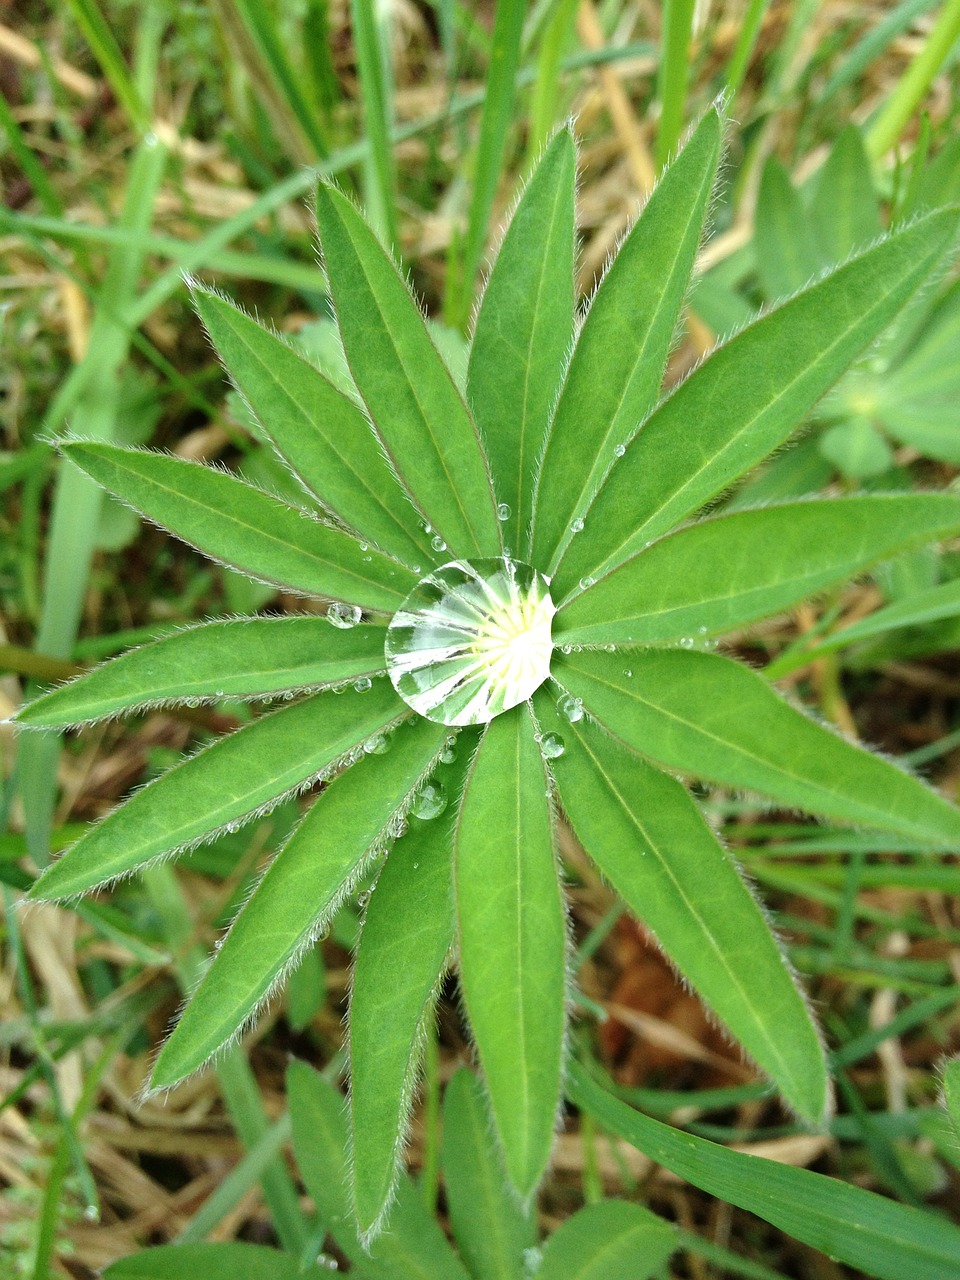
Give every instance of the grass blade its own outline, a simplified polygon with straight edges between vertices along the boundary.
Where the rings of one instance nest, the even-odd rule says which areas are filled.
[[[370,144],[369,162],[366,167],[368,179],[365,185],[365,205],[371,222],[398,257],[401,247],[396,218],[396,180],[390,134],[392,123],[389,11],[370,0],[350,0],[351,24],[359,74],[360,96],[363,105],[364,129]]]
[[[459,923],[461,984],[511,1182],[525,1199],[533,1192],[547,1164],[552,1143],[560,1081],[565,995],[564,985],[565,928],[543,764],[529,713],[523,705],[494,719],[487,727],[467,781],[455,836],[457,914]]]
[[[939,1280],[960,1270],[960,1229],[937,1214],[921,1211],[832,1178],[727,1149],[665,1125],[627,1106],[590,1078],[579,1064],[572,1064],[568,1091],[572,1101],[606,1128],[701,1190],[753,1213],[832,1258],[884,1280]]]
[[[94,826],[39,878],[31,895],[41,899],[73,896],[131,871],[168,852],[209,837],[229,825],[247,820],[266,806],[318,776],[406,710],[383,679],[364,693],[318,694],[252,722],[167,771]]]
[[[137,510],[205,554],[257,579],[307,595],[342,600],[373,612],[391,613],[417,582],[414,573],[372,548],[365,552],[355,538],[220,470],[155,452],[78,441],[64,446],[64,452],[93,478]]]
[[[658,96],[662,107],[657,137],[657,160],[661,167],[665,165],[678,143],[683,125],[689,70],[689,50],[693,26],[695,5],[694,0],[663,0],[662,16],[661,54],[658,67]]]

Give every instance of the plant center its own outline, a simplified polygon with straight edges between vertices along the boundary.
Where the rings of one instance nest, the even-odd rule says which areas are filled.
[[[552,648],[551,627],[555,611],[546,580],[527,564],[504,557],[471,561],[455,561],[435,570],[419,582],[395,614],[387,630],[386,653],[388,675],[401,698],[420,715],[437,722],[457,726],[484,723],[526,700],[548,678]]]

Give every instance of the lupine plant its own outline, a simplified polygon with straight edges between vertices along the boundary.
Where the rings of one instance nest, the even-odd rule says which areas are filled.
[[[723,513],[722,495],[793,434],[820,397],[874,340],[943,259],[957,230],[957,210],[934,211],[870,245],[726,339],[681,383],[664,394],[664,376],[708,214],[721,147],[722,117],[711,109],[667,168],[581,315],[574,294],[576,145],[568,128],[556,134],[522,195],[492,267],[474,323],[464,387],[448,371],[402,273],[354,205],[323,182],[315,205],[329,291],[355,392],[344,394],[279,336],[197,283],[194,304],[233,381],[303,491],[298,505],[215,468],[150,451],[68,440],[64,455],[139,512],[213,558],[318,605],[294,616],[212,620],[133,650],[36,699],[17,716],[23,726],[72,726],[147,707],[239,698],[278,704],[170,769],[93,827],[38,879],[35,899],[75,897],[250,820],[295,792],[319,792],[241,910],[156,1061],[151,1088],[170,1088],[234,1039],[360,883],[369,884],[349,1010],[353,1203],[361,1231],[374,1235],[391,1200],[423,1042],[447,968],[455,968],[506,1170],[522,1199],[534,1192],[549,1161],[564,1073],[569,941],[557,834],[567,821],[598,869],[797,1115],[821,1124],[832,1106],[823,1045],[812,1012],[763,911],[684,780],[748,792],[776,806],[888,831],[940,850],[960,847],[960,813],[917,777],[813,719],[745,663],[716,650],[720,639],[838,584],[901,550],[960,533],[960,494],[839,496]]]

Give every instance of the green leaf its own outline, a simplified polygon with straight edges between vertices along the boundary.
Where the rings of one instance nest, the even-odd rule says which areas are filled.
[[[645,1280],[663,1274],[663,1267],[679,1243],[675,1227],[640,1205],[608,1198],[588,1205],[566,1220],[547,1240],[536,1280],[626,1280]]]
[[[756,208],[754,240],[758,273],[765,297],[772,300],[788,297],[808,284],[821,268],[823,257],[801,197],[794,187],[786,170],[776,157],[772,156],[767,159],[762,172]]]
[[[823,1049],[813,1020],[758,903],[682,784],[639,759],[587,719],[569,723],[556,709],[544,688],[534,702],[542,728],[560,734],[566,750],[550,762],[564,809],[586,851],[631,911],[649,926],[667,955],[776,1085],[791,1106],[813,1124],[821,1123],[828,1108],[829,1092]]]
[[[569,1096],[576,1105],[652,1159],[710,1195],[743,1208],[834,1259],[882,1280],[939,1280],[960,1273],[960,1230],[938,1214],[916,1209],[830,1177],[731,1150],[675,1129],[636,1111],[615,1098],[587,1076],[579,1064],[571,1064]]]
[[[227,370],[266,433],[305,486],[329,512],[358,535],[393,554],[412,567],[429,554],[429,539],[420,533],[417,517],[386,461],[368,421],[357,405],[282,339],[217,294],[195,286],[191,292],[196,309]]]
[[[553,140],[525,190],[505,236],[485,288],[474,331],[468,371],[467,398],[485,442],[498,497],[510,511],[503,524],[504,542],[519,551],[530,524],[535,472],[567,353],[573,341],[574,305],[574,192],[576,161],[575,145],[570,128],[563,128]]]
[[[386,680],[380,680],[366,693],[321,693],[258,719],[181,762],[142,789],[95,826],[44,872],[31,891],[34,898],[53,899],[74,896],[143,866],[159,856],[209,838],[231,824],[240,823],[329,769],[344,755],[407,710]]]
[[[726,631],[777,612],[892,555],[899,549],[950,536],[960,530],[960,498],[949,494],[873,496],[799,502],[723,515],[679,530],[626,561],[561,608],[553,628],[555,644],[622,642],[649,643]]]
[[[421,777],[432,767],[448,733],[446,727],[421,719],[400,724],[386,754],[370,755],[330,783],[274,859],[223,940],[208,971],[159,1055],[151,1080],[152,1089],[167,1088],[197,1069],[237,1032],[323,926],[363,865],[383,847],[387,825],[404,807]]]
[[[946,1062],[943,1069],[943,1085],[945,1106],[956,1137],[960,1139],[960,1058],[954,1057]]]
[[[457,911],[459,923],[461,984],[510,1178],[523,1198],[532,1194],[547,1164],[552,1143],[560,1084],[565,996],[565,927],[543,763],[528,710],[522,705],[489,723],[467,780],[455,837]]]
[[[823,260],[828,263],[840,262],[878,237],[882,230],[878,201],[873,182],[871,168],[859,129],[850,123],[838,136],[819,175],[810,210],[810,220]]]
[[[348,363],[391,464],[419,511],[454,556],[495,556],[501,552],[501,540],[491,482],[476,427],[427,331],[422,315],[396,267],[353,205],[331,186],[321,183],[317,190],[317,217],[327,273]]]
[[[595,577],[665,533],[781,444],[853,359],[880,333],[937,262],[956,234],[957,213],[951,208],[917,220],[762,317],[720,347],[652,413],[604,482],[553,583],[561,596],[584,577]]]
[[[228,697],[249,697],[338,684],[359,677],[370,677],[383,672],[385,630],[371,625],[339,630],[323,617],[247,618],[199,624],[122,654],[25,705],[17,714],[17,723],[29,726],[59,726],[93,721],[129,709]]]
[[[533,1246],[536,1236],[535,1214],[520,1204],[505,1180],[499,1152],[492,1141],[488,1108],[480,1084],[468,1069],[460,1068],[448,1083],[444,1099],[442,1161],[448,1210],[454,1236],[474,1280],[516,1280],[521,1270],[524,1250]]]
[[[820,436],[819,445],[822,455],[846,477],[856,480],[861,480],[881,475],[895,464],[893,452],[882,435],[868,418],[858,416],[833,426]]]
[[[585,652],[554,660],[552,673],[617,739],[656,762],[725,785],[758,791],[783,804],[852,823],[866,824],[948,848],[960,846],[960,812],[925,784],[886,760],[846,740],[785,702],[758,674],[742,664],[717,655],[666,649],[617,654]]]
[[[104,1280],[181,1280],[185,1277],[201,1277],[205,1280],[272,1280],[302,1280],[302,1273],[296,1259],[287,1254],[261,1246],[243,1243],[221,1243],[178,1244],[155,1247],[133,1254],[112,1264],[103,1272]]]
[[[64,444],[63,453],[100,483],[150,519],[209,556],[262,581],[304,594],[343,600],[375,612],[391,613],[417,583],[414,573],[373,548],[366,550],[349,534],[332,527],[218,469],[154,452],[86,442]]]
[[[397,1136],[405,1134],[427,1022],[433,1015],[436,990],[454,937],[453,874],[453,825],[464,774],[462,764],[440,770],[436,780],[447,790],[448,808],[440,817],[424,821],[412,816],[409,830],[391,851],[366,907],[360,944],[354,967],[350,1013],[352,1156],[354,1200],[361,1231],[372,1230],[389,1201],[403,1147]]]
[[[552,572],[572,537],[571,524],[583,514],[617,452],[656,401],[701,236],[720,152],[721,128],[717,110],[709,110],[683,151],[663,174],[634,227],[606,273],[583,323],[547,438],[540,469],[532,535],[534,562]]]
[[[351,1273],[365,1280],[467,1280],[467,1274],[444,1236],[435,1218],[427,1211],[417,1188],[405,1176],[401,1180],[389,1228],[367,1249],[361,1245],[347,1197],[347,1124],[343,1097],[308,1065],[294,1061],[287,1070],[287,1090],[292,1121],[294,1151],[305,1185],[328,1229],[351,1262]]]

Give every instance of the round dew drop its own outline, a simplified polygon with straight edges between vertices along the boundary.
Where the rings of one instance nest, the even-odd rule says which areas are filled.
[[[359,677],[354,683],[353,687],[355,691],[360,692],[368,691],[372,686],[372,682],[370,678],[366,677]]]
[[[330,604],[326,615],[329,622],[339,629],[349,629],[355,626],[361,621],[362,611],[358,606],[347,604],[339,601],[335,601]]]
[[[565,695],[558,701],[558,708],[560,712],[569,722],[574,723],[582,719],[584,714],[583,704],[579,699],[570,695]]]
[[[581,518],[575,518],[571,524],[570,528],[572,533],[576,534],[582,531],[584,527],[584,520]]]
[[[388,676],[400,697],[417,713],[436,722],[454,726],[484,723],[527,700],[548,677],[552,651],[551,628],[555,611],[546,580],[528,565],[503,556],[483,560],[451,562],[429,573],[408,596],[388,625],[385,649]]]
[[[540,741],[540,746],[543,756],[548,759],[556,759],[563,755],[565,750],[565,744],[563,740],[559,735],[552,733],[544,734]]]
[[[497,516],[499,521],[504,522],[510,519],[512,513],[510,506],[506,503],[499,503],[497,509]]]
[[[444,788],[440,783],[433,781],[428,781],[418,791],[411,807],[411,814],[423,821],[429,821],[441,815],[447,806],[447,798]]]

